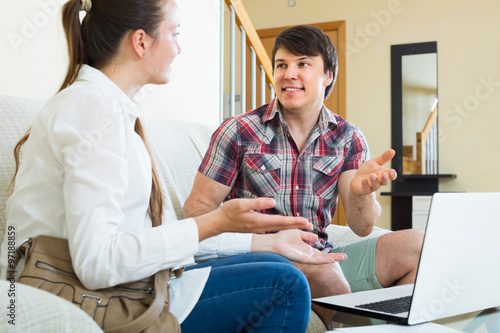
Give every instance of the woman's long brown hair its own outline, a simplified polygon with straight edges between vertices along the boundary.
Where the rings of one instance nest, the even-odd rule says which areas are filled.
[[[142,29],[151,36],[156,37],[158,33],[160,24],[164,14],[162,8],[166,0],[92,0],[92,8],[86,15],[82,23],[80,23],[81,0],[70,0],[62,8],[62,21],[67,41],[69,60],[67,74],[58,92],[74,83],[83,64],[87,64],[96,68],[106,65],[115,55],[126,33],[133,30]],[[154,227],[162,224],[163,206],[164,200],[157,172],[145,136],[144,130],[141,121],[137,118],[134,129],[144,142],[151,158],[152,170],[152,186],[149,204],[149,213]],[[16,166],[14,176],[10,185],[12,191],[15,185],[15,179],[19,169],[21,148],[30,136],[31,127],[14,148],[14,157]]]

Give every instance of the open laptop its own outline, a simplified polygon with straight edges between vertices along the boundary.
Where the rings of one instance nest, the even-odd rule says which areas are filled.
[[[313,303],[336,310],[411,325],[493,307],[500,306],[500,193],[435,193],[432,199],[416,280],[414,284],[313,299]],[[407,301],[407,308],[403,309],[386,311],[374,308],[373,302],[383,302],[398,298]]]

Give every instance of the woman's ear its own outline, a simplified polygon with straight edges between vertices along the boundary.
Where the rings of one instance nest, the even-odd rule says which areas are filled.
[[[133,31],[130,37],[130,38],[134,52],[141,58],[143,57],[145,53],[149,48],[151,44],[151,37],[150,37],[146,34],[144,30],[140,29]]]

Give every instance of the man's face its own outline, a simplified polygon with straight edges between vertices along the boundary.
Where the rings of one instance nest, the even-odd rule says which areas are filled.
[[[323,103],[324,99],[325,89],[332,81],[333,77],[331,71],[325,74],[324,69],[324,62],[320,55],[316,56],[294,55],[284,48],[281,48],[276,51],[275,58],[274,76],[275,84],[275,92],[284,112],[289,111],[294,113],[303,112],[319,111]]]

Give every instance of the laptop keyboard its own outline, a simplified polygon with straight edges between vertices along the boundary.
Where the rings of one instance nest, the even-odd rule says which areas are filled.
[[[392,299],[370,303],[359,305],[355,307],[366,309],[389,313],[394,314],[401,313],[409,311],[412,295],[408,296]]]

